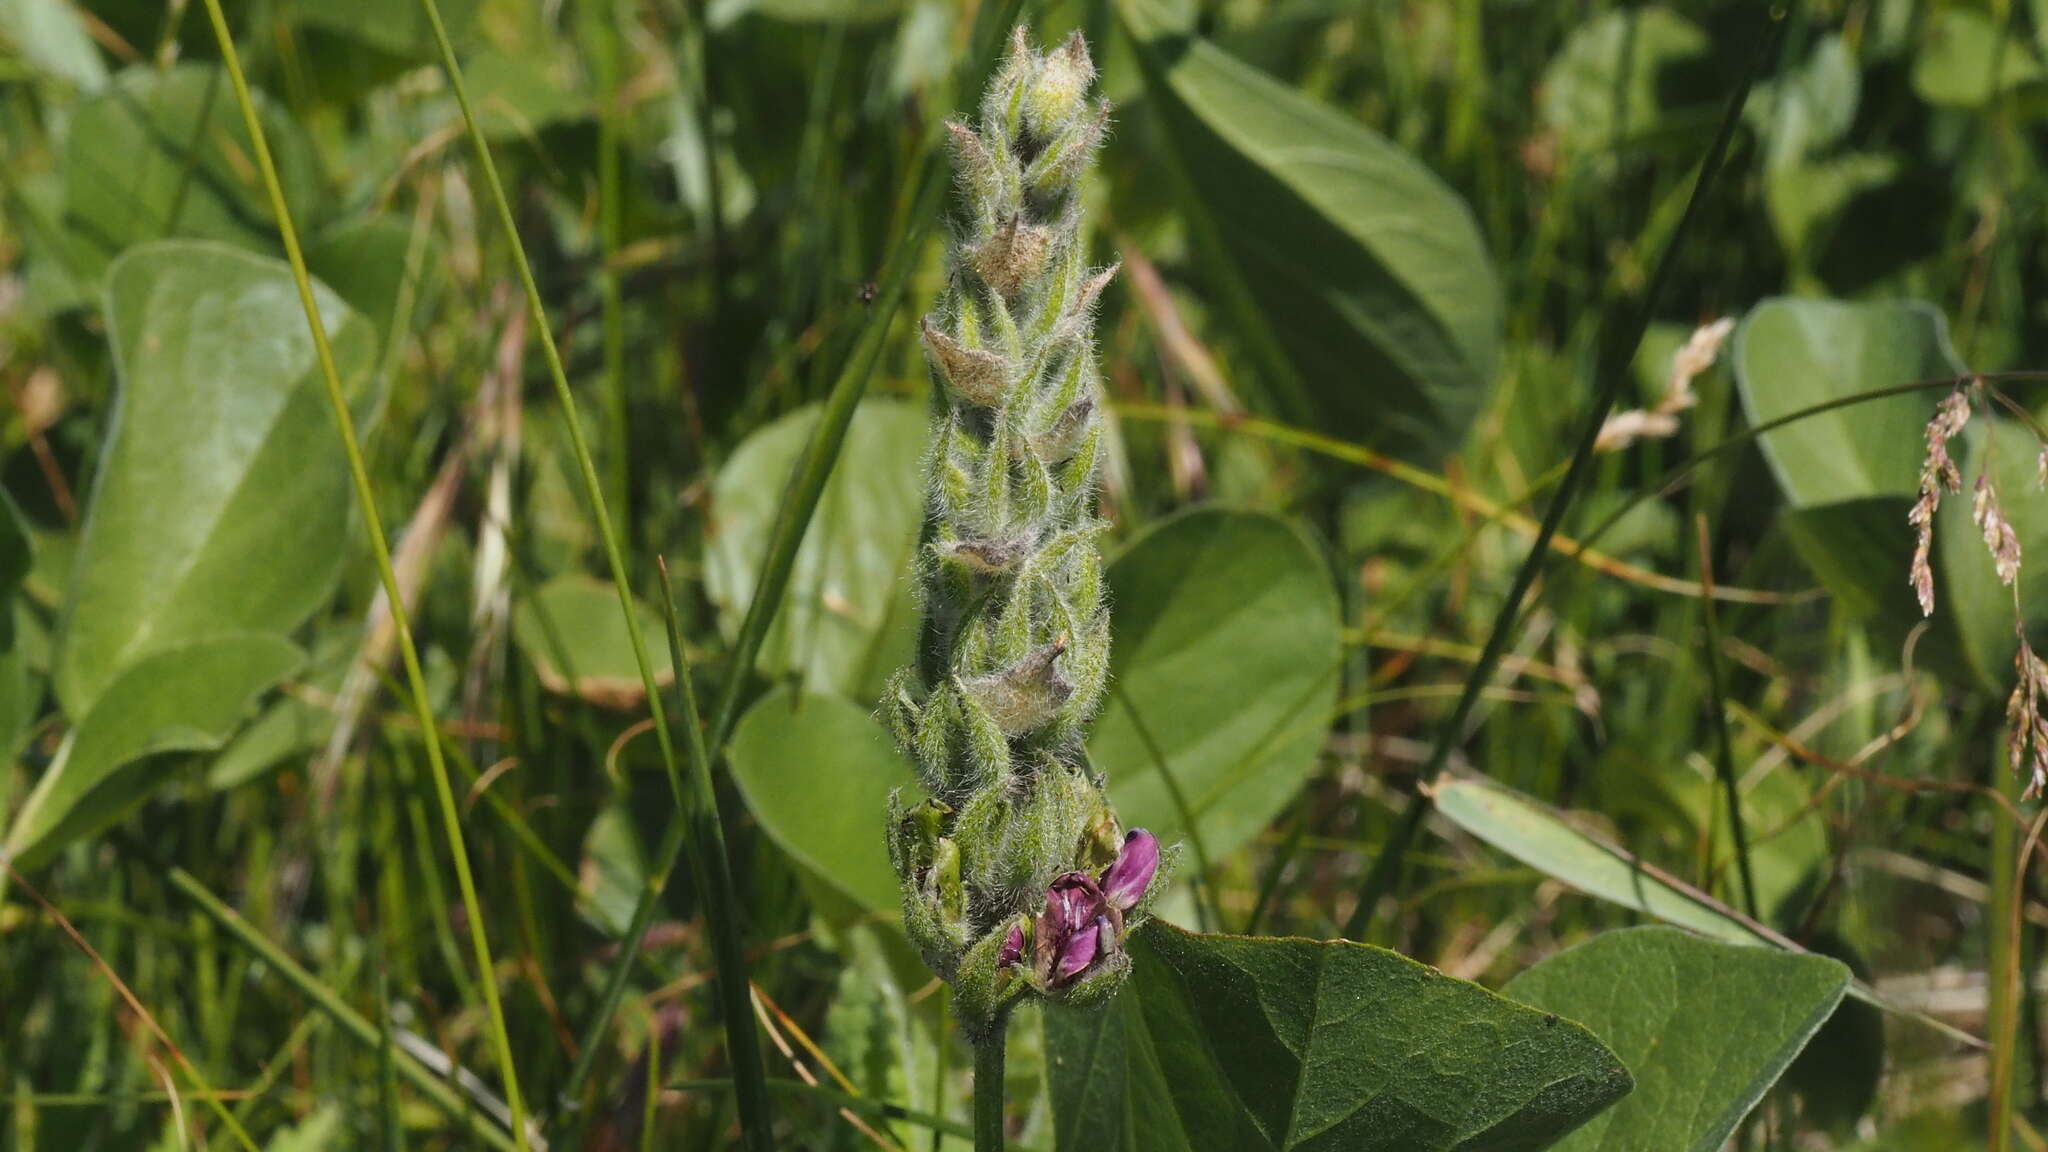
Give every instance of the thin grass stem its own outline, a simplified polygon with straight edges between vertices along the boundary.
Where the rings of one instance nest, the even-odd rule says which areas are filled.
[[[381,580],[391,608],[391,617],[421,729],[426,737],[430,767],[466,915],[502,1084],[511,1118],[515,1148],[526,1149],[526,1119],[507,1027],[496,984],[489,943],[447,770],[441,752],[428,691],[357,434],[314,295],[292,217],[219,0],[206,0],[208,15],[244,119],[306,318]]]

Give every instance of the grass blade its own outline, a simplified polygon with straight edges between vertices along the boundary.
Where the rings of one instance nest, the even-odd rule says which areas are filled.
[[[425,737],[436,793],[462,897],[505,1096],[512,1120],[514,1146],[522,1152],[526,1147],[526,1119],[487,935],[445,762],[442,757],[428,691],[372,487],[329,343],[320,317],[290,211],[219,0],[205,0],[208,14],[248,132],[309,326],[332,412],[342,439],[358,501],[385,592],[417,716]]]
[[[1766,13],[1767,25],[1747,70],[1729,99],[1717,132],[1701,164],[1681,218],[1663,248],[1642,299],[1622,330],[1624,338],[1603,340],[1594,370],[1595,396],[1587,411],[1570,464],[1548,506],[1538,532],[1493,623],[1481,657],[1469,675],[1453,712],[1442,726],[1419,776],[1421,787],[1411,796],[1394,828],[1377,855],[1342,931],[1344,938],[1358,939],[1390,886],[1429,806],[1428,788],[1440,774],[1509,641],[1524,600],[1548,557],[1550,543],[1589,474],[1595,441],[1617,397],[1629,381],[1628,366],[1647,329],[1679,250],[1683,247],[1705,196],[1718,174],[1751,89],[1775,50],[1791,17],[1791,7]]]

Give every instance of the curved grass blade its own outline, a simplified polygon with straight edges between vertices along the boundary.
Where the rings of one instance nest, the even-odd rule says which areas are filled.
[[[512,1118],[514,1146],[522,1152],[527,1147],[525,1114],[486,931],[447,769],[441,751],[426,683],[354,425],[317,305],[292,217],[219,0],[206,0],[208,15],[236,95],[305,312],[339,434],[342,438],[360,507],[388,603],[417,717],[426,739],[434,784],[466,915],[506,1101]]]

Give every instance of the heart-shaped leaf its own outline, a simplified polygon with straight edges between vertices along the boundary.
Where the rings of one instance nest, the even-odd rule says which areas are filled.
[[[53,683],[67,715],[82,719],[122,672],[149,655],[233,632],[287,632],[327,599],[340,572],[353,500],[342,452],[293,280],[284,264],[205,242],[175,241],[141,246],[117,262],[108,273],[107,313],[120,390],[88,505],[62,621]],[[367,405],[371,330],[331,293],[316,286],[316,296],[343,378],[359,405]]]
[[[1529,1008],[1386,950],[1354,943],[1196,935],[1156,922],[1131,936],[1132,976],[1110,1006],[1088,1012],[1046,1011],[1047,1049],[1059,1151],[1173,1149],[1190,1152],[1312,1149],[1336,1152],[1535,1149],[1545,1147],[1630,1091],[1630,1073],[1596,1036],[1576,1023]]]
[[[1510,981],[1503,993],[1524,1003],[1577,1020],[1594,1030],[1621,1058],[1635,1078],[1636,1091],[1557,1144],[1558,1152],[1619,1152],[1638,1149],[1715,1152],[1837,1008],[1850,981],[1850,969],[1836,960],[1709,941],[1675,929],[1651,927],[1609,932],[1548,959]]]
[[[899,400],[869,399],[857,409],[842,452],[797,555],[784,602],[761,647],[756,666],[765,677],[799,674],[805,687],[873,700],[887,676],[910,658],[918,622],[908,579],[919,530],[924,491],[920,468],[927,438],[927,418],[917,406]],[[781,499],[820,410],[812,404],[770,423],[744,440],[720,470],[712,488],[711,532],[705,558],[705,585],[726,637],[735,636],[753,595]]]
[[[294,672],[304,660],[299,649],[278,636],[256,633],[220,635],[160,650],[128,667],[97,696],[93,708],[81,718],[16,815],[5,844],[5,853],[24,869],[40,865],[65,844],[100,831],[123,818],[163,780],[161,754],[219,749],[259,696]]]
[[[1316,763],[1336,698],[1341,644],[1339,610],[1328,570],[1314,546],[1290,522],[1262,513],[1201,509],[1161,522],[1136,539],[1108,568],[1113,611],[1112,684],[1088,750],[1096,766],[1108,773],[1111,791],[1126,825],[1147,827],[1169,844],[1197,830],[1208,858],[1220,861],[1256,834],[1294,796]]]
[[[1465,202],[1423,164],[1360,123],[1187,33],[1159,0],[1122,0],[1119,10],[1137,48],[1148,97],[1157,106],[1192,237],[1212,270],[1217,291],[1242,293],[1229,303],[1248,340],[1288,367],[1269,382],[1286,418],[1410,458],[1433,460],[1461,440],[1493,377],[1502,326],[1500,292],[1483,239]]]

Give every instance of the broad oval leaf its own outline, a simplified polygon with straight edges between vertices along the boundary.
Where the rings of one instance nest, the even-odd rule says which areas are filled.
[[[87,510],[62,621],[53,683],[68,716],[82,718],[123,671],[149,655],[228,632],[288,632],[326,600],[338,576],[353,502],[343,456],[294,283],[284,264],[213,243],[175,241],[141,246],[117,262],[108,274],[107,313],[120,390]],[[368,390],[371,330],[323,287],[315,293],[346,386],[360,402]]]
[[[1513,979],[1502,991],[1518,1001],[1577,1020],[1593,1030],[1618,1054],[1635,1078],[1636,1091],[1557,1144],[1558,1152],[1620,1152],[1638,1149],[1715,1152],[1834,1012],[1850,982],[1850,969],[1834,959],[1719,943],[1670,928],[1649,927],[1608,932],[1548,959]]]
[[[1106,775],[1125,825],[1147,827],[1168,843],[1187,837],[1193,824],[1211,861],[1221,860],[1252,837],[1292,798],[1316,765],[1337,692],[1341,642],[1339,607],[1324,561],[1296,526],[1262,513],[1201,509],[1162,522],[1139,537],[1110,565],[1107,573],[1114,613],[1111,681],[1088,753]]]
[[[816,877],[866,909],[894,918],[899,906],[898,883],[889,862],[884,833],[887,799],[894,788],[916,789],[912,772],[891,744],[887,733],[869,712],[845,699],[781,686],[755,703],[736,725],[726,753],[732,777],[749,809],[772,839]]]
[[[578,573],[554,577],[514,609],[512,638],[533,665],[537,675],[548,691],[577,697],[606,708],[629,710],[644,706],[646,693],[615,585]],[[659,617],[636,598],[632,608],[659,688],[672,683],[674,674],[665,627]]]
[[[1270,327],[1271,341],[1244,332],[1285,360],[1302,393],[1282,400],[1288,418],[1410,458],[1432,460],[1455,446],[1476,414],[1494,373],[1502,326],[1500,291],[1482,235],[1464,201],[1420,162],[1368,128],[1183,31],[1159,0],[1123,0],[1119,9],[1137,47],[1148,95],[1157,104],[1195,238],[1222,283],[1242,282],[1241,321]]]
[[[150,65],[133,65],[73,113],[66,137],[63,161],[65,219],[92,276],[130,246],[174,236],[219,240],[259,252],[275,251],[275,224],[226,72],[207,65],[181,64],[164,71]],[[323,214],[325,188],[313,149],[300,127],[259,93],[252,94],[287,198],[301,229],[317,228]]]
[[[923,508],[922,463],[929,421],[918,406],[899,400],[869,399],[858,407],[840,455],[795,560],[784,602],[761,647],[755,667],[764,677],[798,676],[806,687],[866,700],[876,697],[885,678],[910,657],[918,623],[908,580]],[[728,639],[736,635],[754,594],[779,505],[817,419],[819,407],[810,404],[750,434],[720,469],[712,487],[711,530],[705,558],[705,591],[717,609],[720,627]]]
[[[1630,1091],[1630,1074],[1614,1054],[1581,1025],[1529,1008],[1384,949],[1354,943],[1195,935],[1156,921],[1130,938],[1134,972],[1113,1003],[1097,1011],[1046,1011],[1048,1062],[1059,1152],[1109,1150],[1422,1152],[1538,1149],[1548,1145]]]
[[[257,633],[219,635],[160,650],[128,667],[96,697],[96,704],[79,721],[12,821],[4,852],[22,868],[36,867],[69,841],[95,834],[121,819],[162,781],[160,754],[219,749],[253,705],[257,697],[293,673],[303,662],[303,652],[279,636]]]
[[[1917,490],[1925,427],[1942,394],[1928,389],[1862,401],[1764,432],[1761,447],[1790,508],[1781,525],[1807,564],[1848,611],[1869,621],[1894,646],[1921,617],[1908,582],[1914,531],[1905,519]],[[1733,359],[1739,390],[1752,425],[1776,420],[1808,407],[1899,384],[1961,376],[1965,370],[1951,348],[1943,316],[1926,304],[1906,301],[1865,303],[1780,298],[1753,307],[1735,336]],[[1918,650],[1938,668],[1985,691],[2004,691],[2014,644],[2010,591],[2000,586],[1968,512],[1966,492],[1948,502],[1937,518],[1935,629]],[[2035,493],[2032,439],[2015,427],[1980,413],[1967,436],[1950,445],[1966,476],[1975,477],[1986,434],[2009,444],[1989,457],[2004,509],[2026,550],[2048,550],[2048,502]],[[2030,620],[2048,615],[2048,595],[2030,595],[2023,583],[2024,606]]]

